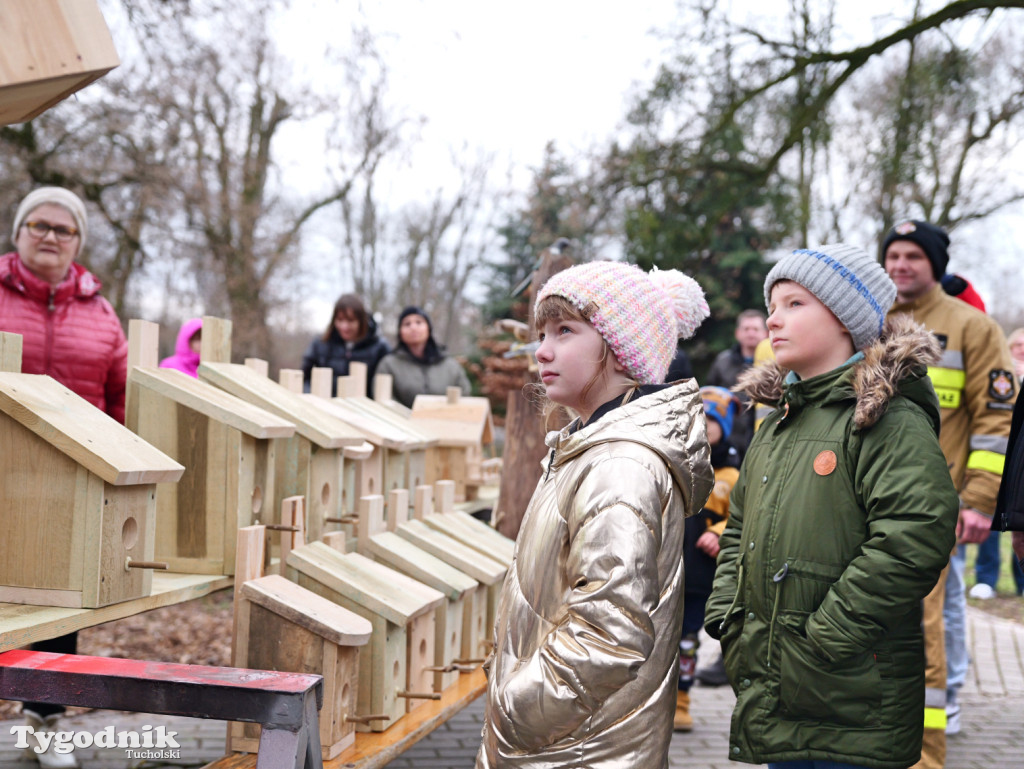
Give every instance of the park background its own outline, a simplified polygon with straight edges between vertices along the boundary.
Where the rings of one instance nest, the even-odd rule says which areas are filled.
[[[71,187],[88,201],[91,233],[82,261],[97,275],[122,320],[139,317],[161,323],[165,353],[182,319],[208,313],[234,321],[234,355],[269,359],[272,371],[297,366],[308,341],[326,327],[336,295],[351,290],[363,296],[392,340],[400,307],[417,303],[432,313],[437,337],[481,375],[486,354],[500,353],[487,329],[497,317],[526,317],[523,300],[514,296],[546,247],[566,236],[574,259],[615,258],[693,273],[708,293],[713,315],[688,347],[699,379],[715,353],[731,344],[735,313],[762,305],[761,284],[771,261],[784,249],[842,240],[876,250],[886,230],[904,217],[926,218],[952,231],[951,268],[972,280],[1005,330],[1024,324],[1024,298],[1019,281],[1024,115],[1024,3],[965,0],[952,2],[694,1],[473,3],[463,0],[100,0],[123,64],[104,78],[28,123],[0,128],[0,206],[11,212],[27,191],[44,183]]]

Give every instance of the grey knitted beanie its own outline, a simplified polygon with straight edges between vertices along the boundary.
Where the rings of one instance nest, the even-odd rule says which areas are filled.
[[[850,333],[855,349],[862,350],[879,337],[888,311],[897,295],[896,286],[879,263],[858,247],[842,244],[830,244],[811,249],[798,249],[779,260],[768,273],[764,286],[765,306],[770,305],[771,290],[775,283],[784,280],[792,280],[807,289],[832,312]]]
[[[21,202],[18,208],[14,219],[12,231],[12,243],[16,244],[19,230],[29,215],[38,207],[45,204],[51,204],[58,205],[66,209],[72,215],[79,231],[78,255],[84,250],[88,232],[88,226],[85,206],[81,199],[72,191],[59,187],[41,187],[30,192]]]

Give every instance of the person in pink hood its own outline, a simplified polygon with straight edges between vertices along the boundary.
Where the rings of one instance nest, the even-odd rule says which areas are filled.
[[[175,369],[184,373],[194,378],[198,377],[197,370],[200,360],[202,318],[192,318],[184,323],[181,327],[177,339],[174,354],[160,361],[159,367]]]

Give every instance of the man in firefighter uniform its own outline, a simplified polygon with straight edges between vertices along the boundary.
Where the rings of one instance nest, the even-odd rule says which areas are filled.
[[[1017,388],[1007,344],[1000,326],[981,311],[947,294],[940,283],[948,262],[949,237],[943,229],[925,221],[913,220],[897,224],[886,237],[882,247],[885,269],[897,286],[897,299],[889,314],[906,313],[935,333],[943,350],[941,361],[928,370],[941,407],[940,443],[961,503],[957,534],[959,543],[978,543],[988,536],[1002,474]],[[949,707],[951,734],[958,729],[959,711],[956,695],[966,669],[965,622],[966,601],[963,589],[963,565],[956,563],[957,572],[950,577],[948,567],[924,603],[924,625],[927,663],[926,668],[925,732],[919,769],[943,769],[946,749],[947,703]],[[943,605],[948,600],[950,673],[947,685],[947,654]],[[948,598],[946,588],[947,576],[951,580]]]

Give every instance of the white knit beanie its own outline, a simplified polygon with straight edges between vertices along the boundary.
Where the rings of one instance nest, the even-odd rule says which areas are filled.
[[[855,349],[862,350],[879,337],[888,311],[897,295],[896,286],[879,263],[858,247],[842,244],[821,245],[813,249],[798,249],[779,260],[767,275],[764,286],[765,305],[770,307],[770,293],[775,283],[784,280],[792,280],[808,290],[831,311],[850,333]]]
[[[87,219],[85,206],[82,200],[74,193],[64,188],[58,187],[41,187],[30,192],[21,202],[17,210],[12,231],[12,242],[16,243],[18,232],[24,222],[32,212],[41,205],[48,204],[58,205],[68,210],[74,219],[79,233],[79,254],[84,248],[87,237]]]
[[[536,304],[553,295],[561,296],[582,312],[587,308],[593,311],[588,319],[605,340],[618,360],[639,384],[662,383],[675,353],[678,338],[690,338],[710,312],[702,290],[695,280],[677,270],[645,272],[635,265],[619,262],[600,261],[574,266],[552,276],[538,292]]]

